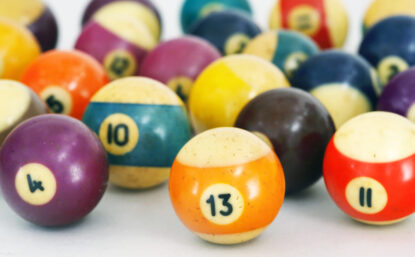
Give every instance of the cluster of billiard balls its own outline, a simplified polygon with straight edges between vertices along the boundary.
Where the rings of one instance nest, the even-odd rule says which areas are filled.
[[[162,23],[158,9],[148,0],[91,0],[82,19],[83,29],[77,40],[73,51],[54,50],[58,33],[53,13],[39,0],[13,0],[0,2],[0,27],[0,48],[3,54],[0,67],[0,186],[6,201],[24,219],[42,226],[60,226],[76,222],[93,210],[104,194],[108,181],[120,187],[131,189],[144,189],[158,185],[169,179],[170,198],[177,215],[186,226],[203,239],[220,244],[233,244],[247,241],[261,234],[277,215],[286,194],[295,194],[308,188],[323,176],[329,193],[340,208],[354,219],[371,224],[388,224],[397,222],[415,213],[415,123],[415,92],[412,88],[415,81],[415,38],[415,18],[402,15],[415,10],[413,0],[375,0],[368,12],[364,23],[365,35],[359,51],[360,57],[334,50],[320,51],[343,45],[347,35],[347,15],[339,0],[279,0],[273,9],[269,26],[275,30],[263,33],[253,21],[251,8],[247,0],[184,0],[181,16],[182,31],[191,35],[161,43]],[[371,112],[376,108],[384,112]]]

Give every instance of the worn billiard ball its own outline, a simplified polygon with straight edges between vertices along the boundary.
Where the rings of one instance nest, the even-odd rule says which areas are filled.
[[[337,128],[350,119],[360,114],[373,110],[376,106],[378,95],[380,92],[380,84],[376,73],[372,67],[363,58],[335,50],[331,50],[316,55],[308,59],[295,73],[291,81],[293,86],[308,91],[323,103],[331,115]]]
[[[26,121],[20,125],[6,138],[0,153],[0,186],[5,200],[14,211],[23,218],[33,223],[44,226],[62,226],[78,221],[94,209],[105,192],[108,179],[108,163],[106,154],[97,136],[78,120],[62,115],[51,114],[38,116]]]
[[[415,123],[415,68],[412,68],[399,74],[392,80],[389,83],[384,90],[379,99],[378,106],[378,110],[392,112],[406,117]]]
[[[26,86],[16,81],[6,80],[0,80],[0,146],[7,135],[19,124],[23,121],[37,115],[46,114],[46,106],[40,98],[31,90]]]
[[[196,81],[191,91],[188,104],[193,126],[198,133],[208,129],[226,126],[233,126],[236,119],[239,113],[245,105],[257,95],[269,90],[281,87],[289,87],[290,85],[282,72],[275,66],[269,62],[258,57],[247,55],[235,55],[222,58],[209,65],[201,74]]]
[[[374,112],[361,115],[351,120],[338,130],[328,145],[324,160],[324,177],[327,188],[332,198],[339,208],[352,218],[365,223],[380,225],[395,223],[407,217],[415,212],[415,124],[396,114],[384,112]]]
[[[291,78],[294,71],[298,69],[301,64],[311,56],[317,54],[319,50],[318,46],[309,38],[297,32],[285,30],[277,30],[263,33],[252,40],[246,47],[243,52],[249,54],[261,57],[271,62],[281,69],[288,78]]]
[[[6,19],[0,18],[0,78],[18,80],[24,71],[40,54],[41,50],[37,40],[29,30],[23,26]]]
[[[243,13],[233,10],[225,10],[227,11],[214,12],[199,21],[189,30],[189,34],[203,38],[211,43],[224,55],[229,55],[241,53],[249,42],[261,32],[261,30],[249,16]]]
[[[66,114],[76,118],[81,119],[90,99],[94,93],[108,82],[105,72],[98,62],[90,56],[79,51],[69,51],[53,50],[43,54],[32,63],[22,76],[21,81],[35,91],[47,104],[50,112],[61,114]]]
[[[283,28],[297,31],[311,37],[323,49],[334,48],[338,48],[342,47],[347,37],[348,31],[348,19],[347,14],[340,0],[278,0],[272,11],[270,19],[270,29],[276,29]]]
[[[92,98],[83,118],[83,122],[98,135],[108,153],[110,165],[110,182],[118,186],[131,189],[140,189],[155,186],[162,183],[168,179],[172,163],[179,150],[191,137],[191,129],[186,110],[183,103],[177,95],[165,85],[151,79],[138,77],[131,77],[114,81],[97,92]]]
[[[213,12],[217,11],[230,10],[228,9],[237,10],[243,12],[249,15],[252,15],[252,10],[248,0],[229,0],[225,1],[217,0],[185,0],[181,10],[181,24],[182,30],[186,33],[190,31],[192,27],[199,20],[207,16]]]
[[[415,16],[415,2],[412,0],[395,0],[393,1],[389,0],[374,0],[367,11],[364,18],[364,30],[367,31],[376,24],[382,20],[389,17],[401,15]]]
[[[265,142],[270,142],[273,149],[278,156],[284,169],[286,184],[286,194],[294,194],[309,187],[322,177],[322,167],[325,150],[329,142],[335,131],[333,122],[327,110],[318,100],[308,93],[294,88],[284,88],[271,90],[259,95],[246,105],[239,115],[235,124],[235,126],[252,132],[262,138],[266,138]]]
[[[96,12],[104,8],[106,12],[112,12],[116,15],[128,15],[136,18],[144,22],[151,30],[154,36],[159,39],[161,35],[162,23],[161,17],[159,12],[155,5],[151,1],[147,0],[92,0],[87,7],[83,15],[82,22],[83,26],[87,24],[93,17]]]
[[[363,41],[360,46],[359,54],[369,61],[377,70],[383,85],[385,85],[395,76],[401,72],[406,70],[410,67],[415,65],[415,48],[413,47],[415,43],[415,35],[413,32],[415,29],[415,17],[405,16],[396,16],[381,21],[370,29],[365,36]]]
[[[274,219],[278,213],[284,199],[285,185],[283,169],[275,153],[261,140],[247,131],[235,128],[217,128],[205,132],[197,136],[187,143],[180,151],[173,164],[169,183],[170,198],[177,215],[187,228],[203,239],[218,244],[237,244],[253,239],[263,232]]]
[[[8,18],[28,28],[32,32],[39,42],[43,51],[51,50],[56,47],[58,36],[58,28],[56,20],[52,12],[48,6],[44,4],[42,0],[0,0],[0,17]]]
[[[157,80],[169,86],[172,90],[176,92],[185,103],[186,103],[192,86],[194,82],[201,72],[210,64],[221,56],[217,49],[208,42],[197,37],[185,36],[162,43],[147,55],[142,64],[140,71],[140,76],[152,78]]]
[[[106,72],[110,79],[114,80],[119,78],[131,76],[139,74],[141,63],[147,53],[157,45],[159,39],[160,27],[158,27],[156,16],[143,13],[142,6],[134,1],[115,1],[98,10],[83,29],[75,44],[75,48],[89,54],[99,61],[104,67]]]

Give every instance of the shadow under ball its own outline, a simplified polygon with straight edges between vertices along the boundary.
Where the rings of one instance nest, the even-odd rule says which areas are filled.
[[[286,182],[286,194],[293,194],[305,189],[313,184],[322,177],[322,167],[325,149],[335,131],[333,122],[328,112],[322,104],[315,98],[311,95],[303,91],[296,89],[289,88],[285,89],[275,89],[262,94],[252,100],[241,112],[235,124],[236,127],[242,128],[250,131],[262,138],[269,139],[269,142],[280,159],[284,170]]]

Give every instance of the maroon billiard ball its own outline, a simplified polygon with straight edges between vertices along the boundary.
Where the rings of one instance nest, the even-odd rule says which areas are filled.
[[[201,72],[210,64],[217,59],[221,57],[221,55],[212,44],[196,37],[186,36],[162,43],[147,55],[142,64],[140,72],[141,76],[149,77],[157,80],[167,85],[180,96],[183,101],[186,102],[188,98],[192,85]]]
[[[85,125],[78,120],[62,115],[51,114],[38,116],[28,120],[16,128],[6,139],[0,152],[0,187],[6,201],[13,210],[23,218],[33,223],[44,226],[62,226],[78,221],[94,209],[105,192],[108,179],[108,164],[106,152],[96,135]]]

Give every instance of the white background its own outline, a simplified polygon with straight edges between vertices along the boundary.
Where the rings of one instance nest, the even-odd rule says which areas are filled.
[[[256,240],[238,246],[220,246],[207,243],[199,239],[186,229],[177,218],[170,204],[167,184],[147,191],[133,192],[110,187],[101,203],[86,219],[69,227],[54,229],[46,229],[32,225],[22,220],[11,211],[0,196],[0,256],[44,257],[49,256],[89,256],[203,256],[228,257],[239,256],[366,256],[415,256],[415,219],[411,218],[396,225],[384,227],[374,227],[361,224],[350,219],[339,210],[330,199],[321,180],[317,185],[297,196],[286,199],[279,215],[272,225]],[[47,0],[58,18],[61,31],[60,40],[60,48],[71,49],[79,31],[80,18],[86,4],[87,0]],[[360,40],[361,20],[370,0],[343,0],[348,10],[351,21],[351,32],[346,49],[355,53]],[[178,16],[181,0],[155,0],[164,17],[164,34],[166,39],[179,36]],[[251,0],[255,10],[255,18],[265,30],[270,11],[274,0]]]

